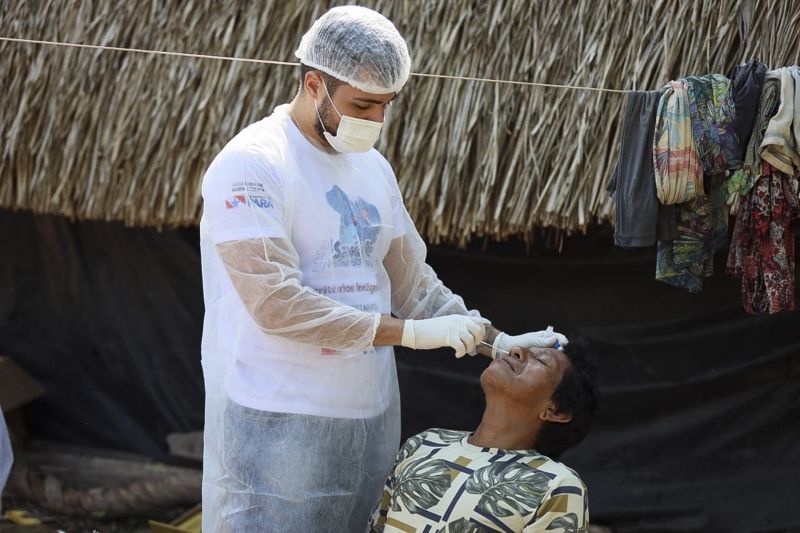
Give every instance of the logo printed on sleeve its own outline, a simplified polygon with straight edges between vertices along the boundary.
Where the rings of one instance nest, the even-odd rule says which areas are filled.
[[[254,207],[262,209],[273,208],[274,205],[271,199],[266,193],[265,187],[262,183],[251,181],[241,181],[232,183],[231,191],[232,195],[224,200],[226,209],[234,209],[240,207]]]
[[[235,195],[224,200],[226,209],[234,209],[239,207],[248,206],[264,209],[275,207],[270,198],[262,196],[255,196]]]

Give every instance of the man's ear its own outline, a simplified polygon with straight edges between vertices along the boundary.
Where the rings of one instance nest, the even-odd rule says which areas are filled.
[[[316,99],[319,93],[322,89],[322,84],[321,77],[319,72],[314,71],[310,71],[306,73],[304,81],[304,87],[305,91],[311,98]]]
[[[572,413],[567,413],[559,412],[556,406],[551,404],[542,411],[539,416],[543,421],[557,423],[569,423],[572,419]]]

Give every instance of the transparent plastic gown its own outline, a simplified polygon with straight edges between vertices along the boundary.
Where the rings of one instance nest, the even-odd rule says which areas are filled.
[[[217,158],[204,179],[204,214],[201,223],[201,245],[206,313],[203,336],[202,360],[206,386],[206,412],[203,489],[204,531],[316,531],[364,532],[400,444],[400,404],[393,348],[371,346],[382,314],[392,313],[401,318],[421,319],[448,314],[480,314],[467,310],[461,298],[449,291],[425,262],[426,249],[402,203],[397,184],[361,179],[365,168],[358,156],[332,156],[354,182],[321,183],[318,195],[307,182],[297,182],[270,197],[275,209],[260,209],[257,195],[268,181],[255,164],[241,164],[241,153]],[[238,239],[221,238],[214,225],[233,215],[252,218],[264,235]],[[247,195],[240,208],[208,186],[218,176],[223,176]],[[303,240],[333,224],[337,241],[310,248]],[[267,408],[259,408],[260,391],[268,389]],[[309,199],[322,195],[323,205],[308,205]],[[370,187],[381,187],[382,192],[370,195]],[[309,213],[302,221],[296,213]]]
[[[9,435],[2,411],[0,411],[0,496],[2,496],[3,491],[13,463],[14,458]],[[2,511],[2,503],[0,500],[0,514]]]

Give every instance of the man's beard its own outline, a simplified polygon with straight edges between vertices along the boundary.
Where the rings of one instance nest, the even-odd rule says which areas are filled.
[[[314,123],[314,128],[319,138],[327,143],[323,134],[326,131],[332,135],[336,135],[338,128],[338,124],[334,127],[335,119],[332,105],[326,97],[322,103],[318,105],[318,115],[316,120]]]

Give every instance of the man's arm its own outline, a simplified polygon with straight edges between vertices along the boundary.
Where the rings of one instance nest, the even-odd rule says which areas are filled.
[[[251,317],[264,332],[321,347],[339,350],[359,350],[370,346],[399,345],[424,349],[451,346],[460,355],[471,349],[483,327],[470,318],[461,316],[445,316],[411,323],[385,315],[360,311],[352,307],[333,300],[302,284],[302,272],[299,268],[299,258],[289,239],[268,239],[264,238],[220,243],[215,247],[237,293]]]
[[[394,197],[395,225],[402,229],[392,241],[383,263],[391,282],[392,313],[396,316],[405,319],[424,319],[449,315],[470,316],[480,320],[481,316],[477,310],[469,310],[464,303],[463,299],[451,291],[443,284],[434,271],[426,262],[427,247],[417,231],[402,203],[398,188]],[[566,345],[568,341],[564,336],[550,331],[533,332],[517,336],[509,336],[490,326],[488,320],[484,320],[486,328],[486,338],[475,338],[477,353],[491,357],[493,352],[490,346],[496,344],[495,355],[498,349],[508,352],[514,346],[520,346],[525,348],[554,346],[557,340],[560,345]],[[482,345],[481,340],[491,345]]]
[[[468,310],[462,299],[453,293],[443,284],[434,271],[426,262],[427,249],[425,244],[412,225],[401,237],[393,239],[384,261],[384,265],[389,276],[392,292],[392,311],[395,316],[405,319],[421,319],[454,314],[480,317],[479,312]]]
[[[453,293],[444,285],[430,266],[425,262],[427,251],[425,244],[412,226],[400,237],[393,239],[384,262],[391,283],[392,293],[392,313],[400,318],[411,319],[437,317],[445,315],[462,315],[480,318],[480,313],[475,310],[468,310],[461,297]],[[498,349],[507,352],[514,346],[520,346],[525,348],[554,346],[557,340],[560,345],[566,345],[568,341],[563,335],[550,331],[539,331],[516,336],[506,335],[486,321],[486,336],[482,341],[490,346],[482,344],[478,338],[476,349],[479,354],[492,357],[492,347],[496,343]]]
[[[302,272],[299,268],[299,259],[291,242],[286,239],[270,239],[266,238],[219,243],[216,248],[235,289],[252,318],[264,332],[317,346],[340,350],[356,350],[370,347],[379,333],[382,339],[394,340],[397,325],[391,322],[381,328],[381,315],[361,311],[333,300],[302,284]]]
[[[402,336],[404,327],[404,320],[398,319],[388,315],[382,315],[380,321],[375,337],[373,346],[396,346],[401,345]]]

